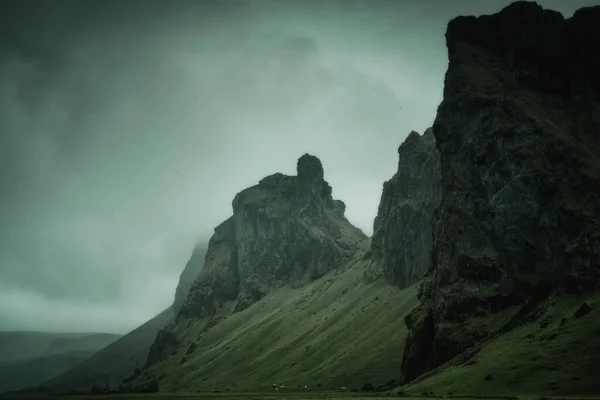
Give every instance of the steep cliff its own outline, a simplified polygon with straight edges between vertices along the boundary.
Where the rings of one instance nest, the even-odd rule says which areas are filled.
[[[545,10],[535,3],[515,2],[495,15],[476,17],[459,17],[449,23],[446,35],[449,58],[443,97],[433,129],[441,156],[442,198],[435,215],[433,229],[432,272],[420,287],[420,305],[406,319],[410,334],[406,342],[402,371],[407,382],[458,355],[474,344],[496,332],[506,330],[535,315],[548,297],[557,291],[583,293],[599,289],[600,231],[600,103],[600,51],[600,7],[582,9],[566,20],[557,12]],[[502,315],[497,321],[498,325],[469,324],[469,318]]]
[[[377,215],[374,221],[374,232],[371,243],[371,264],[367,272],[367,281],[372,281],[382,274],[387,282],[402,288],[415,283],[425,275],[429,266],[432,243],[432,220],[434,209],[439,204],[440,194],[440,156],[435,144],[434,131],[430,128],[421,136],[413,130],[398,149],[399,158],[398,169],[395,175],[384,184]]]
[[[236,195],[233,201],[233,215],[216,228],[210,240],[204,268],[194,283],[180,312],[181,316],[194,317],[212,316],[224,303],[231,302],[233,313],[244,309],[264,296],[271,288],[289,284],[301,286],[342,264],[359,249],[367,245],[367,238],[361,231],[350,224],[344,216],[345,204],[332,198],[330,185],[325,181],[322,165],[318,158],[305,154],[297,161],[297,176],[288,176],[278,173],[262,179],[259,184],[244,190]]]
[[[203,243],[198,243],[194,249],[190,258],[180,276],[178,284],[176,288],[173,306],[174,311],[177,313],[181,308],[193,283],[201,272],[203,268],[207,251],[207,244]]]

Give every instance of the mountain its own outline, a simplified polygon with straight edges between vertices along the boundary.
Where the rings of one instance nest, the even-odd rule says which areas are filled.
[[[126,385],[141,385],[153,378],[159,380],[161,391],[186,392],[219,388],[261,390],[271,386],[274,380],[289,387],[309,385],[316,388],[347,387],[360,388],[366,383],[381,387],[390,387],[396,384],[406,330],[401,320],[416,304],[416,285],[400,290],[385,283],[384,278],[364,279],[366,270],[373,267],[369,239],[344,218],[345,204],[331,197],[331,188],[325,180],[321,160],[307,154],[298,159],[296,176],[274,174],[236,195],[232,203],[233,215],[217,227],[206,252],[200,245],[195,248],[182,274],[174,305],[160,321],[152,321],[151,328],[140,328],[47,385],[57,390],[84,389],[94,384],[104,385],[110,368],[110,385],[117,386],[116,377],[127,377]],[[409,144],[422,141],[433,150],[430,132],[422,137],[413,132],[399,154],[404,165],[410,160],[415,171],[430,169],[421,165],[430,159],[417,157],[423,146]],[[142,332],[144,345],[132,352],[131,345]],[[414,185],[425,183],[430,186],[429,179],[419,180],[413,172]],[[415,234],[421,235],[418,224],[414,224]],[[136,360],[123,362],[130,356],[133,352]],[[421,229],[430,230],[430,224],[424,224]],[[192,285],[186,279],[196,277]],[[410,209],[403,214],[410,219]]]
[[[169,355],[180,343],[192,326],[195,331],[212,327],[232,314],[242,311],[263,298],[272,290],[283,286],[302,287],[347,262],[358,250],[368,248],[368,238],[357,228],[351,225],[344,216],[345,204],[331,197],[332,188],[324,179],[324,172],[320,159],[306,153],[297,161],[297,176],[288,176],[277,173],[262,179],[258,184],[244,190],[236,195],[232,203],[233,215],[217,227],[209,242],[204,265],[200,274],[192,285],[174,323],[160,332],[149,353],[147,366],[151,366]]]
[[[432,128],[420,135],[412,132],[398,150],[398,171],[384,186],[371,240],[346,220],[344,203],[333,199],[319,158],[306,154],[298,159],[296,176],[274,174],[237,194],[232,203],[233,215],[215,228],[206,252],[196,247],[185,269],[175,303],[164,317],[144,330],[143,344],[135,352],[135,362],[125,360],[132,354],[126,343],[135,342],[133,332],[107,348],[101,370],[129,374],[125,385],[138,386],[157,381],[162,392],[267,390],[274,384],[295,388],[309,386],[316,391],[342,387],[384,390],[400,383],[405,393],[447,396],[589,396],[600,393],[596,370],[600,362],[600,212],[599,89],[600,7],[580,9],[569,20],[534,3],[518,1],[492,16],[458,17],[449,23],[446,35],[449,58],[442,101]],[[84,374],[82,369],[68,382],[104,383],[106,372]]]
[[[428,128],[421,137],[417,132],[412,131],[398,149],[399,158],[398,169],[395,175],[384,184],[377,215],[374,222],[374,232],[371,243],[372,263],[367,270],[366,278],[371,281],[383,275],[388,283],[404,288],[417,282],[424,276],[429,267],[432,242],[432,220],[434,211],[440,200],[441,179],[440,158],[432,128]]]
[[[224,313],[240,311],[262,298],[273,288],[288,284],[298,287],[318,278],[348,260],[357,249],[367,247],[368,239],[361,231],[350,224],[344,216],[345,207],[344,203],[331,197],[331,188],[323,177],[323,169],[320,159],[305,153],[297,162],[297,176],[288,176],[278,173],[264,178],[257,184],[237,194],[232,203],[233,215],[217,227],[209,242],[205,265],[200,275],[193,284],[178,315],[185,317],[215,316],[221,307],[232,308]]]
[[[449,59],[443,98],[432,129],[441,158],[441,200],[433,218],[432,270],[421,285],[419,306],[405,319],[409,332],[401,372],[409,390],[469,390],[496,395],[507,392],[584,395],[600,393],[600,385],[593,372],[600,363],[600,320],[597,290],[600,286],[600,100],[600,7],[581,8],[569,19],[531,2],[517,1],[492,16],[459,17],[449,22],[446,37]]]
[[[297,161],[297,176],[274,174],[236,195],[232,203],[233,215],[217,227],[208,248],[201,271],[174,319],[159,331],[149,353],[146,368],[131,385],[141,385],[153,377],[160,382],[161,392],[187,392],[221,390],[265,390],[275,383],[292,387],[337,388],[344,386],[358,389],[367,383],[381,387],[390,387],[396,384],[406,330],[401,320],[416,304],[416,285],[402,290],[387,284],[381,276],[364,280],[367,269],[373,269],[372,253],[368,238],[344,217],[344,203],[331,197],[332,189],[325,180],[321,160],[306,153]],[[422,137],[414,132],[401,147],[401,171],[409,164],[416,171],[430,172],[429,157],[419,157],[424,147],[435,150],[430,132]],[[419,220],[410,216],[411,211],[421,216],[423,208],[416,205],[416,209],[406,209],[403,215],[410,220]],[[414,223],[414,235],[422,236],[421,230],[430,231],[430,225]],[[431,186],[430,179],[420,179],[412,172],[413,184]],[[200,265],[202,260],[193,255],[188,264]],[[420,246],[419,241],[407,242],[405,246]]]
[[[186,264],[182,272],[175,292],[175,296],[173,304],[173,308],[176,310],[180,309],[184,302],[188,292],[195,280],[202,270],[207,252],[207,243],[201,242],[196,245],[193,251],[190,259]]]
[[[102,333],[53,333],[20,331],[18,332],[0,332],[0,392],[19,389],[34,386],[67,370],[81,361],[118,339],[121,335]]]
[[[274,383],[292,388],[308,386],[316,391],[344,387],[359,389],[367,383],[377,386],[384,386],[390,382],[397,383],[406,329],[398,320],[416,305],[416,286],[401,291],[380,280],[369,285],[362,279],[366,263],[363,249],[344,264],[302,287],[296,288],[289,285],[273,289],[256,303],[241,311],[234,313],[206,330],[201,321],[180,325],[175,344],[163,358],[151,365],[134,384],[141,385],[151,376],[159,379],[161,391],[168,392],[188,393],[200,391],[260,391],[271,390]]]

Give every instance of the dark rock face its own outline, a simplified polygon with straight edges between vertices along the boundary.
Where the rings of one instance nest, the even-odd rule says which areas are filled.
[[[157,333],[156,338],[154,342],[150,347],[148,353],[146,367],[150,366],[156,363],[160,360],[166,355],[177,349],[179,342],[177,338],[174,333],[166,329],[160,329]]]
[[[514,305],[523,305],[518,315],[523,316],[554,290],[589,291],[598,289],[600,280],[600,103],[600,21],[600,7],[580,9],[567,21],[559,13],[543,9],[535,3],[517,2],[490,16],[456,18],[449,23],[446,35],[450,64],[445,78],[444,99],[438,110],[434,131],[441,156],[442,198],[434,218],[432,272],[421,287],[421,304],[407,319],[411,332],[407,340],[402,368],[404,379],[408,381],[454,357],[490,332],[461,331],[461,323],[470,317],[488,315]]]
[[[399,156],[398,171],[389,181],[385,182],[377,215],[374,222],[374,232],[371,243],[372,262],[366,273],[368,281],[375,279],[382,273],[387,282],[404,288],[416,282],[424,276],[429,266],[432,243],[432,219],[434,210],[439,203],[441,190],[440,175],[440,156],[435,144],[434,131],[430,128],[421,136],[413,130],[398,150]]]
[[[189,290],[203,268],[207,251],[207,244],[199,243],[194,249],[190,258],[180,276],[180,278],[176,289],[173,308],[177,314],[184,302]]]
[[[210,241],[203,270],[194,283],[180,311],[180,316],[197,317],[211,316],[225,303],[233,303],[233,312],[242,310],[260,299],[274,287],[290,283],[296,286],[301,286],[339,266],[357,251],[366,247],[369,240],[361,231],[350,224],[344,216],[345,205],[341,201],[332,199],[330,186],[324,179],[323,166],[318,158],[305,153],[297,162],[297,176],[288,176],[278,173],[262,179],[258,184],[237,194],[233,201],[233,216],[217,227]]]

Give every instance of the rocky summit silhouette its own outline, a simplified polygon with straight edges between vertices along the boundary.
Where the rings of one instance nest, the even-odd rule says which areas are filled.
[[[236,195],[232,203],[233,215],[217,227],[209,243],[204,269],[192,286],[186,300],[179,313],[183,316],[201,316],[212,315],[226,302],[232,302],[232,312],[243,310],[261,298],[273,287],[289,283],[295,286],[301,286],[317,278],[346,261],[353,253],[367,244],[367,236],[348,222],[344,215],[345,207],[344,202],[331,198],[331,187],[324,179],[324,172],[320,159],[306,153],[297,161],[297,176],[288,176],[278,173],[264,178],[256,185],[244,190]]]
[[[206,327],[213,326],[228,315],[244,310],[261,299],[274,288],[289,284],[295,287],[303,286],[346,263],[357,251],[368,247],[368,238],[362,231],[350,224],[344,215],[345,205],[342,201],[332,199],[332,187],[324,180],[324,173],[321,161],[315,156],[305,154],[297,160],[297,176],[289,176],[277,173],[260,180],[258,184],[242,191],[236,195],[232,203],[233,215],[218,226],[210,240],[201,272],[191,286],[185,300],[177,310],[178,318],[168,327],[158,332],[155,342],[150,349],[146,366],[150,366],[167,356],[178,346],[177,327],[186,319],[203,319]],[[188,264],[199,263],[192,258]]]

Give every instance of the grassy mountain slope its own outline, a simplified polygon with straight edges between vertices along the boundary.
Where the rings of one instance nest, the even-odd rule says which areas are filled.
[[[481,394],[488,395],[520,395],[587,396],[600,394],[600,381],[597,376],[600,363],[600,293],[584,296],[556,296],[551,298],[534,321],[530,321],[477,347],[468,357],[448,363],[427,376],[408,385],[404,389],[412,394],[432,391],[436,394],[445,394],[451,392],[457,395]],[[585,308],[584,303],[591,307],[590,313],[578,317],[578,313]],[[490,323],[489,319],[469,322],[475,324]]]
[[[122,379],[132,374],[135,368],[140,368],[145,364],[148,348],[155,338],[156,332],[166,324],[172,317],[172,310],[168,308],[160,314],[108,346],[99,351],[64,373],[44,383],[44,386],[61,390],[78,389],[89,389],[92,384],[100,382],[105,382],[117,387]]]
[[[398,378],[406,330],[402,318],[416,303],[416,290],[414,286],[403,290],[387,285],[381,280],[367,285],[362,279],[366,262],[362,260],[364,253],[360,252],[345,267],[333,271],[304,287],[295,289],[288,286],[275,290],[242,312],[236,313],[203,333],[204,321],[197,320],[186,328],[180,347],[168,358],[145,371],[144,376],[154,375],[160,378],[161,391],[190,392],[219,389],[235,391],[244,390],[265,390],[275,383],[292,388],[307,385],[317,390],[343,386],[360,389],[367,381],[377,386]]]

